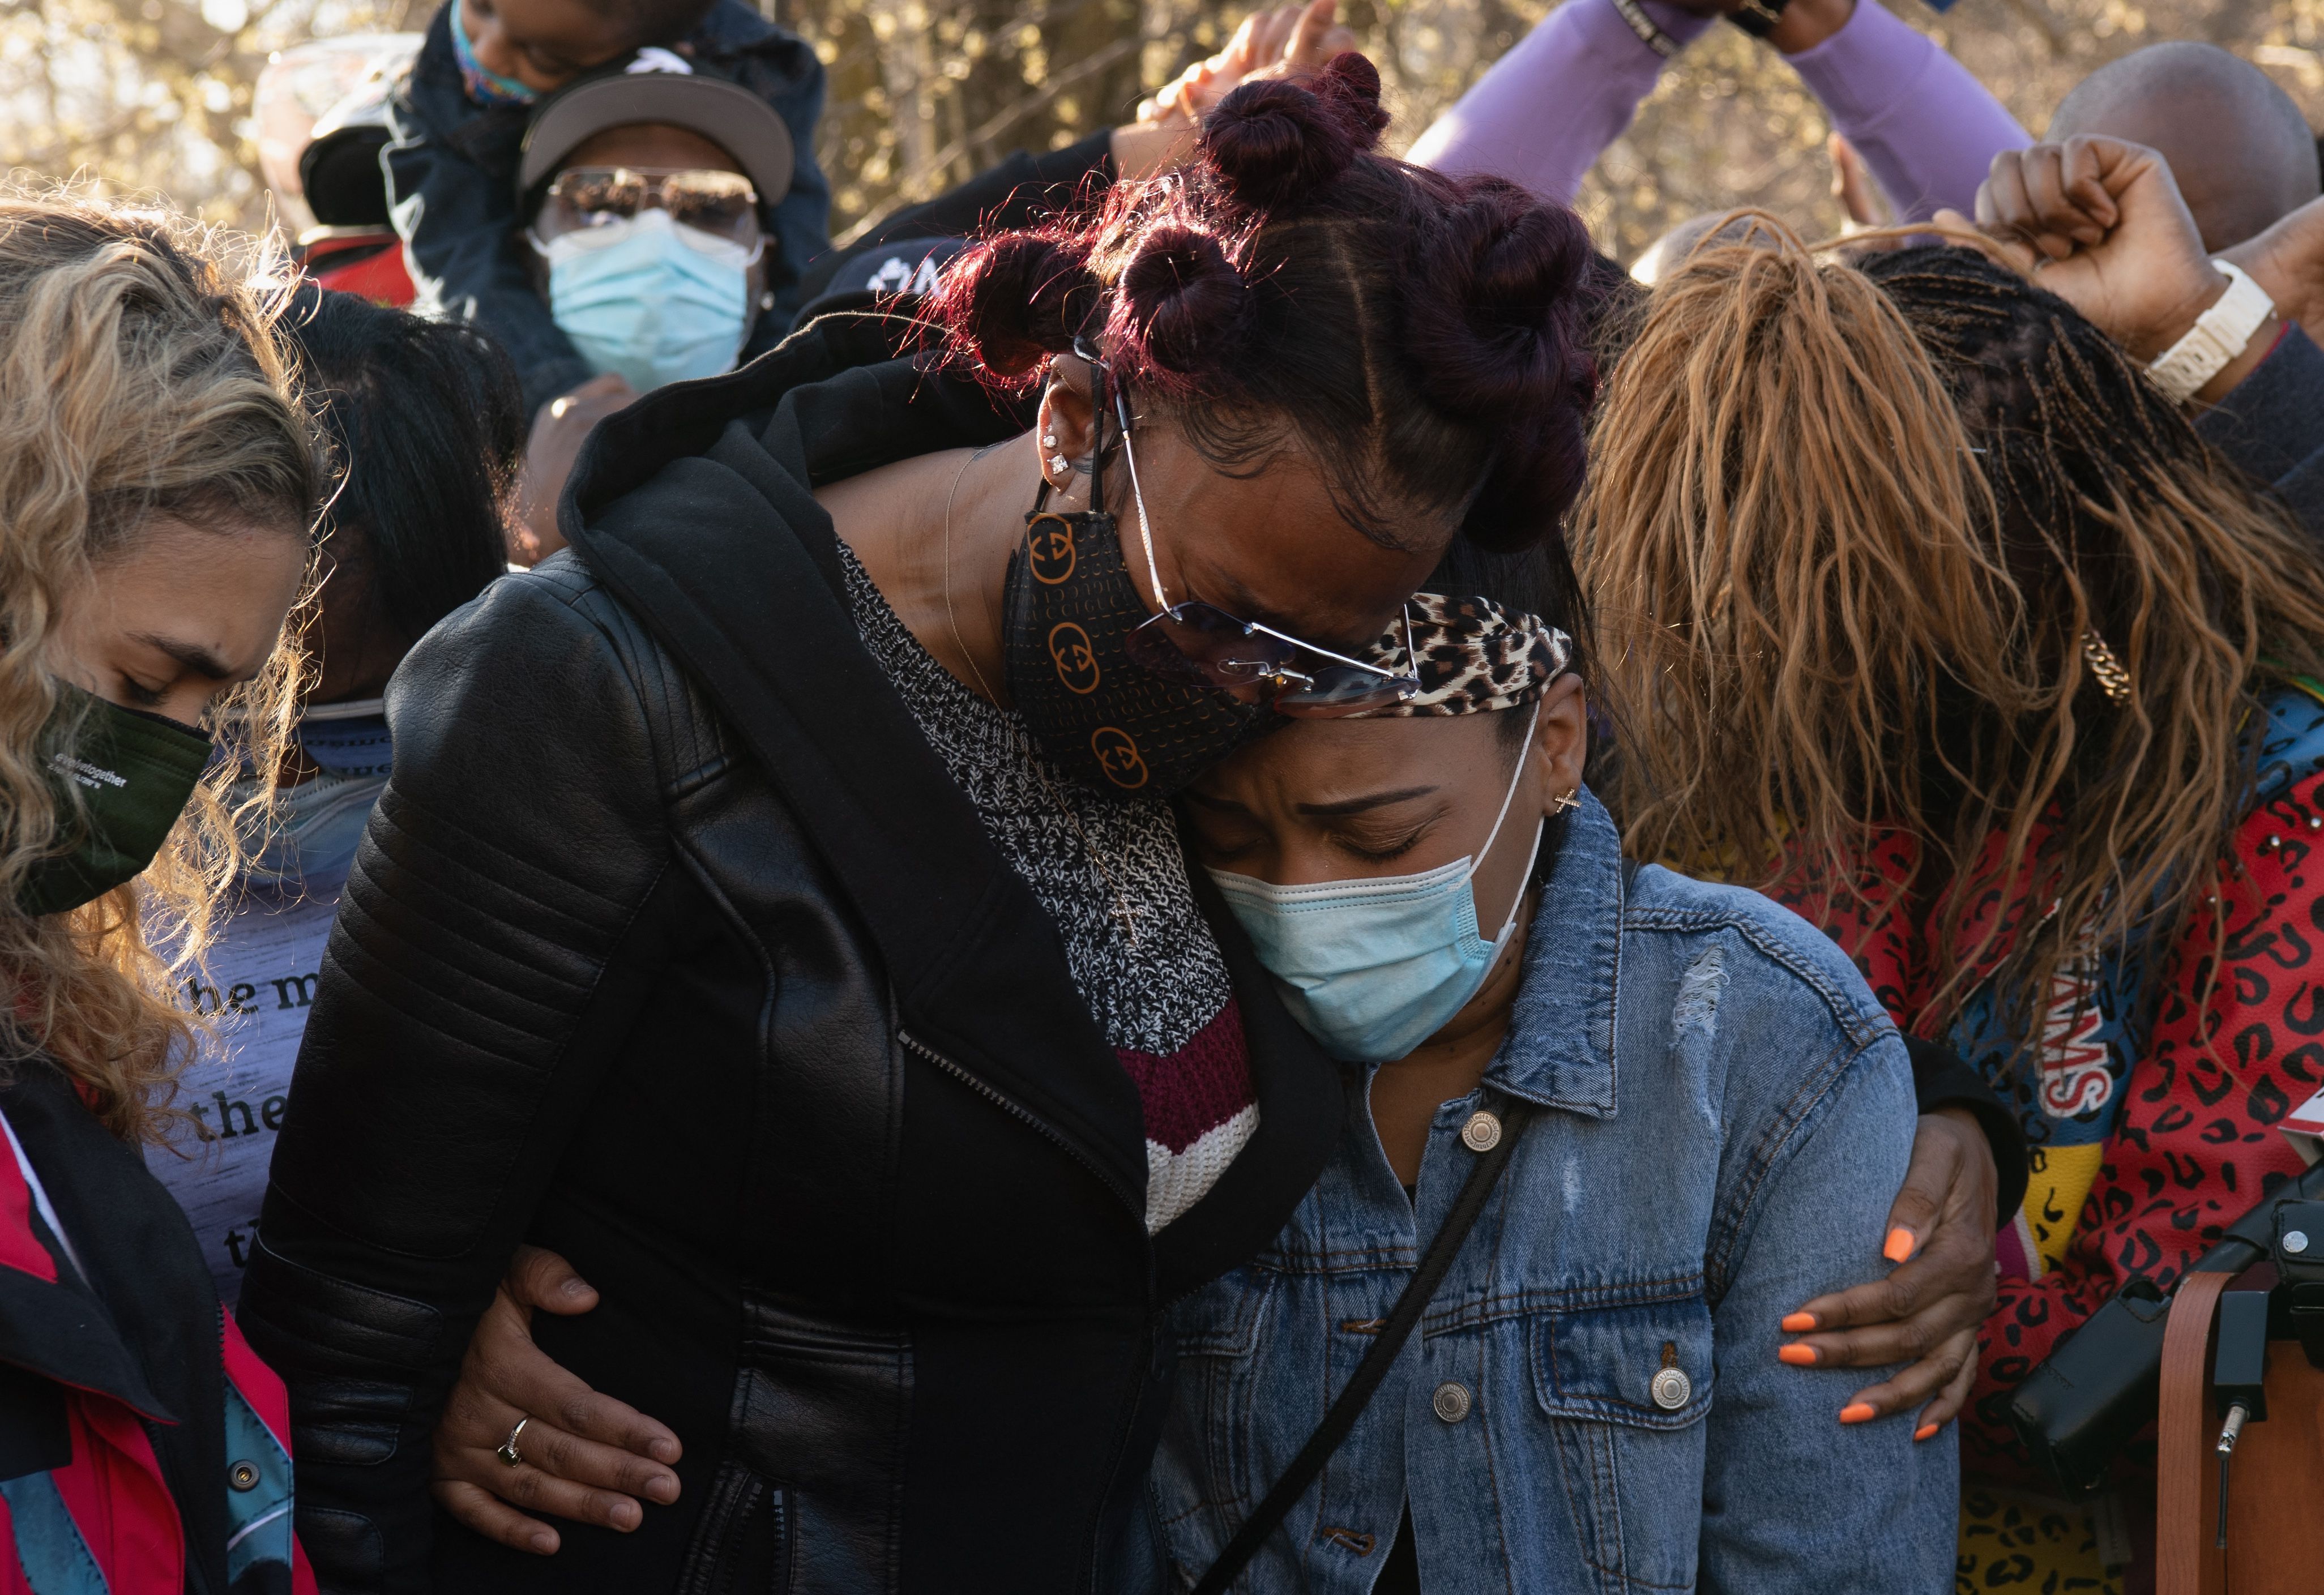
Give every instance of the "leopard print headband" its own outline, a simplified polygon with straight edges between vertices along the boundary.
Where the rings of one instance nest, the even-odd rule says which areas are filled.
[[[1568,667],[1572,653],[1570,638],[1536,615],[1513,613],[1488,598],[1416,594],[1406,606],[1421,690],[1416,696],[1370,712],[1369,717],[1445,716],[1504,710],[1536,702]],[[1366,661],[1391,670],[1406,668],[1405,617],[1400,616],[1367,651]]]

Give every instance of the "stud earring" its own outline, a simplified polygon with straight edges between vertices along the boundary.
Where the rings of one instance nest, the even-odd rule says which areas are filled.
[[[1552,812],[1560,814],[1579,807],[1578,788],[1552,798]]]
[[[1056,447],[1058,440],[1054,432],[1045,433],[1041,440],[1044,447],[1053,449]]]
[[[1053,476],[1063,476],[1068,474],[1071,464],[1062,453],[1051,454],[1048,463],[1050,473]]]

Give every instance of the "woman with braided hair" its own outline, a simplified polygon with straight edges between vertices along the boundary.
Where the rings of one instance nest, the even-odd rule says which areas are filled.
[[[2106,1300],[2135,1280],[2164,1286],[2301,1161],[2271,1125],[2320,1082],[2307,966],[2324,894],[2314,839],[2324,827],[2324,573],[2281,508],[2260,501],[2117,347],[2070,308],[1974,248],[1923,245],[1851,263],[1815,257],[1763,218],[1750,242],[1702,251],[1658,290],[1609,392],[1587,516],[1585,579],[1597,602],[1623,745],[1617,806],[1637,856],[1713,864],[1821,923],[1857,960],[1901,1027],[1946,1040],[2015,1104],[2033,1155],[2024,1207],[2001,1236],[1999,1301],[1984,1326],[1961,1446],[1969,1480],[1961,1552],[1978,1588],[2034,1586],[2079,1558],[2094,1581],[2098,1556],[2084,1508],[2030,1509],[2008,1489],[2039,1489],[2006,1417],[2011,1388]],[[1888,1360],[1898,1350],[1830,1298],[1798,1304],[1791,1360],[1810,1366]],[[2151,1459],[2128,1458],[2122,1486],[2152,1510]],[[1998,1526],[2017,1512],[2039,1544]]]
[[[1342,1122],[1341,1073],[1292,1020],[1207,880],[1188,876],[1169,795],[1289,716],[1337,715],[1416,692],[1410,670],[1362,655],[1452,541],[1521,548],[1552,529],[1581,485],[1591,253],[1579,220],[1499,182],[1446,180],[1381,157],[1378,75],[1346,55],[1313,80],[1245,85],[1211,113],[1195,161],[1171,179],[1117,187],[1099,216],[965,252],[928,312],[945,346],[892,362],[893,323],[832,317],[730,376],[665,388],[597,431],[563,508],[570,551],[496,585],[412,651],[387,698],[397,765],[347,883],[281,1129],[242,1315],[300,1397],[309,1550],[334,1585],[381,1590],[769,1589],[1082,1591],[1127,1554],[1165,1387],[1160,1312],[1270,1240],[1321,1168]],[[533,1326],[556,1362],[514,1403],[456,1371],[525,1329],[522,1300],[556,1303]],[[567,1520],[555,1531],[490,1495]],[[437,1498],[482,1533],[430,1517]]]

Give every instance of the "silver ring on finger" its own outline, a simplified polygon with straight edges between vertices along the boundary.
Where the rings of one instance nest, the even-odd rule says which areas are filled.
[[[530,1415],[521,1417],[494,1452],[502,1462],[512,1469],[522,1466],[524,1461],[519,1448],[519,1439],[523,1429],[530,1421]]]

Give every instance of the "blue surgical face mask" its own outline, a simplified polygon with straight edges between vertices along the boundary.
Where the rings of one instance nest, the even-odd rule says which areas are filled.
[[[392,771],[392,745],[381,699],[311,706],[293,732],[303,753],[321,772],[276,796],[276,824],[247,862],[244,881],[249,886],[282,891],[332,886],[345,880],[371,812]]]
[[[1483,846],[1473,855],[1422,873],[1285,887],[1223,871],[1208,871],[1272,975],[1290,1012],[1333,1056],[1353,1063],[1385,1063],[1405,1057],[1445,1025],[1475,995],[1515,932],[1521,890],[1496,937],[1489,943],[1480,934],[1472,882],[1476,869],[1493,846],[1525,771],[1533,728],[1529,723],[1515,775]],[[1529,875],[1545,822],[1537,818],[1526,871]]]
[[[673,382],[717,375],[733,367],[751,328],[749,270],[764,246],[763,237],[754,248],[675,221],[665,209],[648,208],[597,226],[561,235],[538,246],[549,263],[549,300],[553,318],[597,373],[618,373],[641,393]]]

